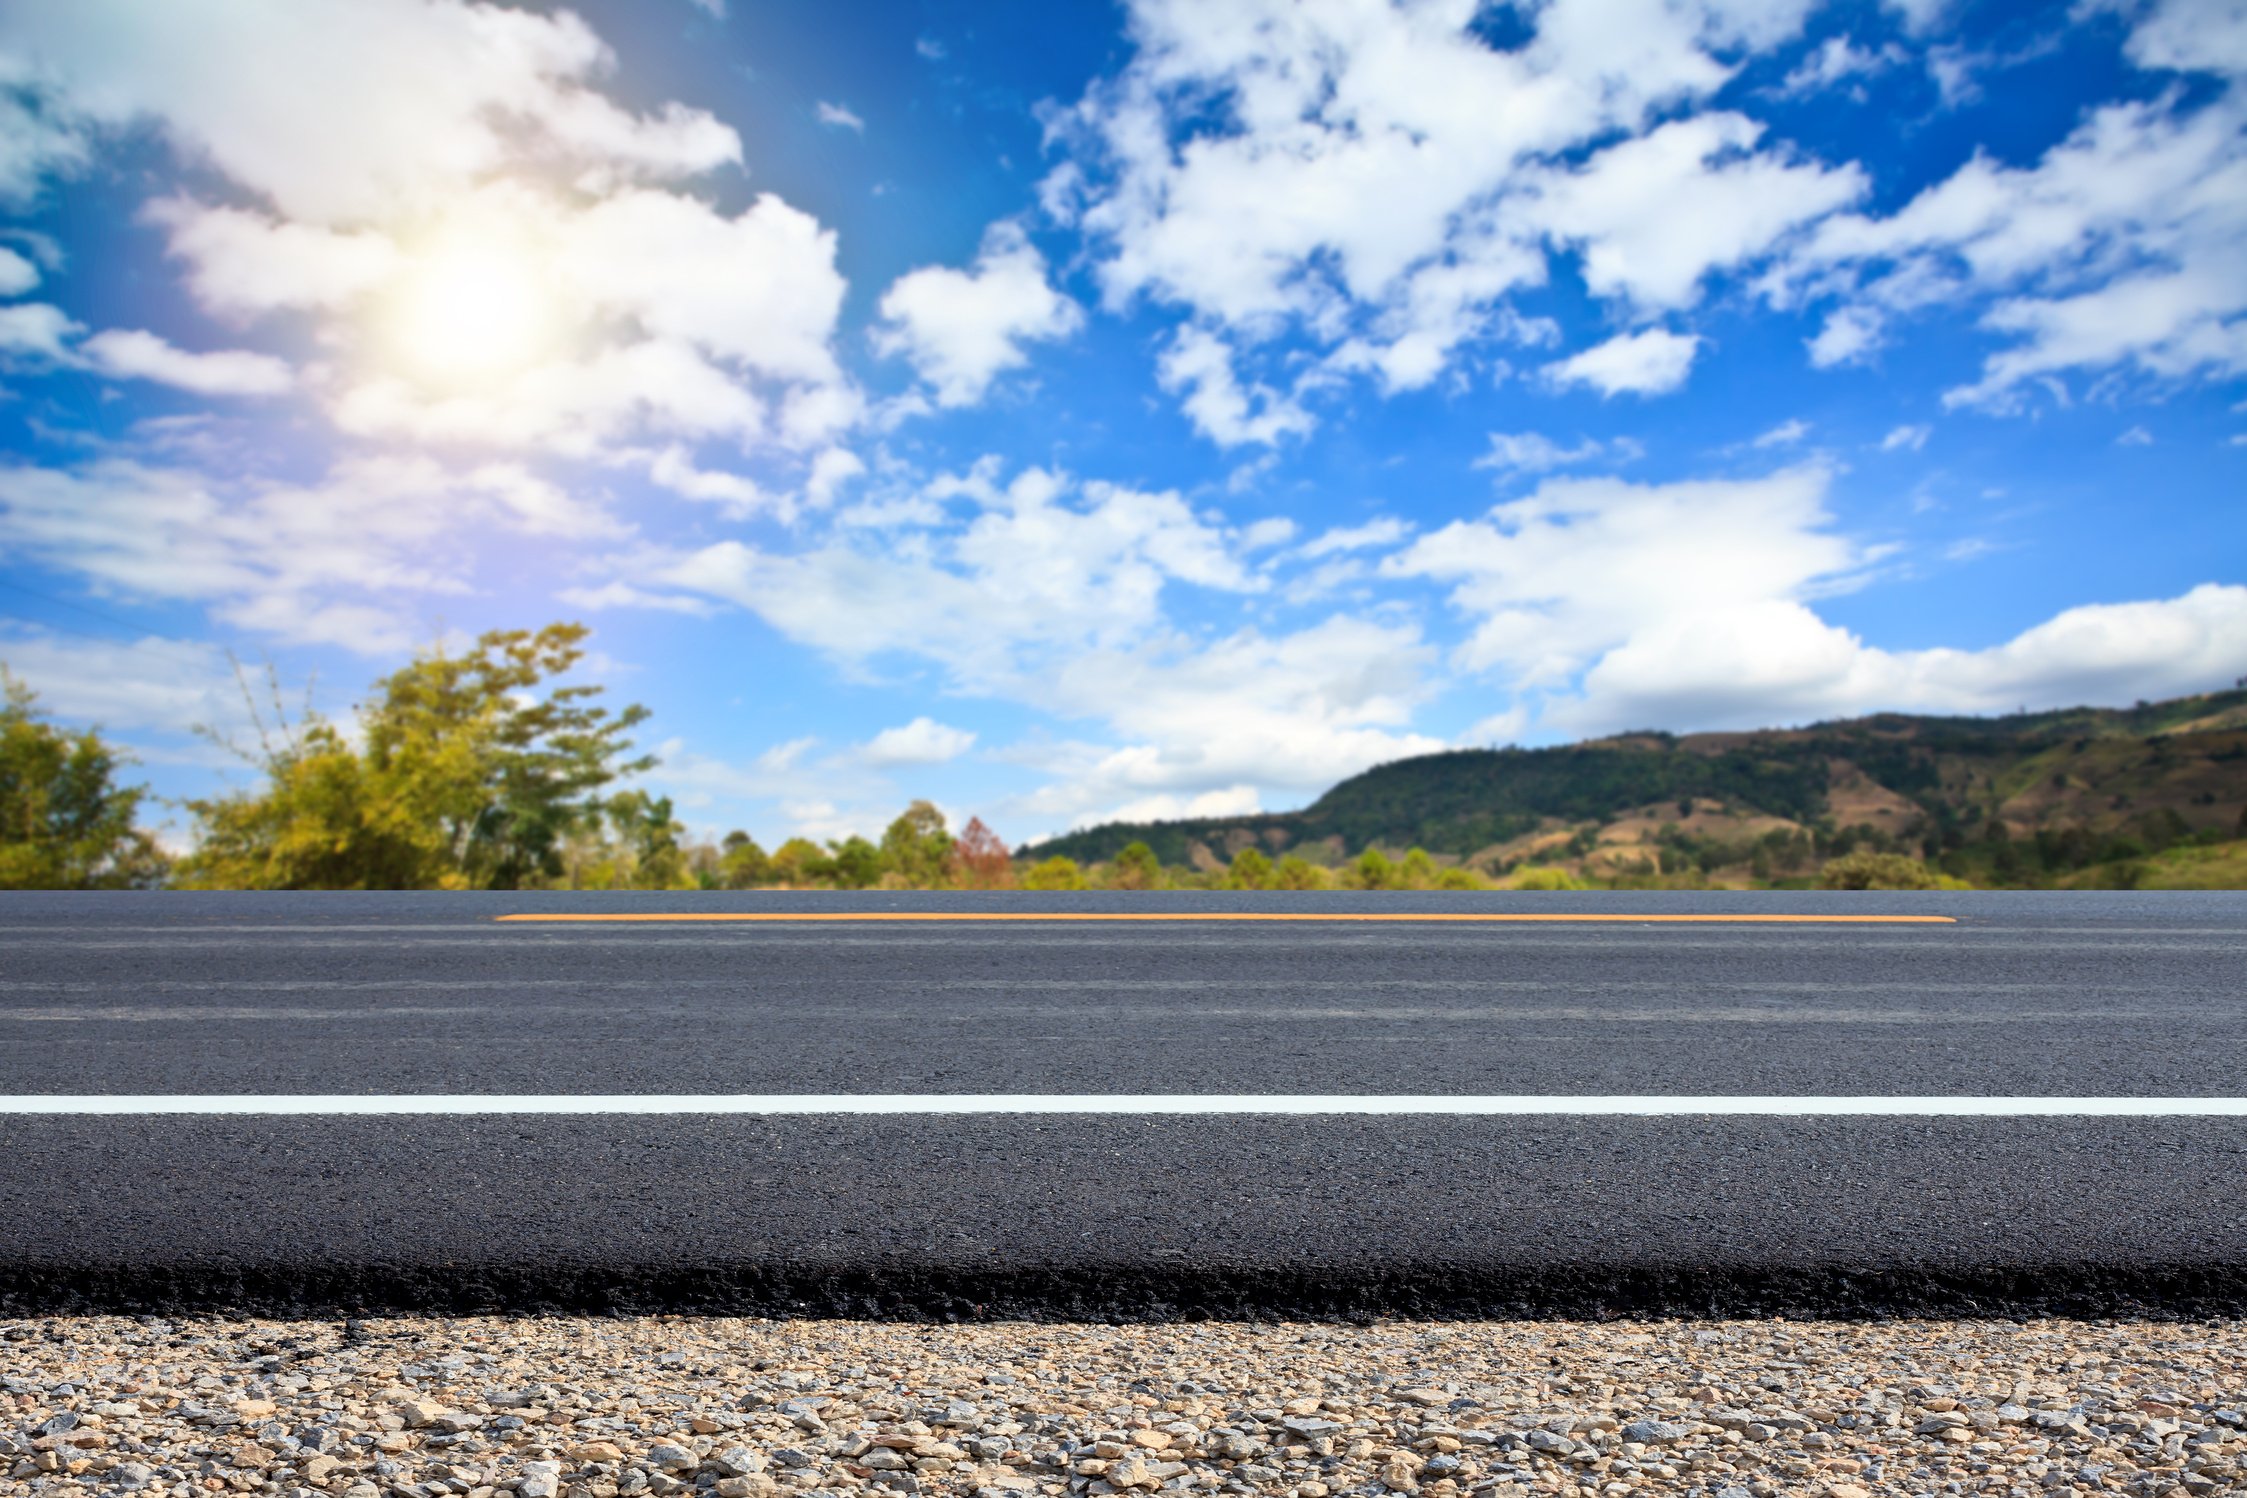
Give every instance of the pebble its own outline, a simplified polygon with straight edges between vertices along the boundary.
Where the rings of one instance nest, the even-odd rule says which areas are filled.
[[[361,1319],[354,1323],[80,1318],[0,1320],[0,1493],[178,1498],[1006,1498],[1016,1495],[1271,1494],[1281,1498],[1653,1498],[1953,1498],[1970,1494],[2232,1498],[2247,1492],[2247,1323],[1719,1322],[1086,1325],[1005,1323],[947,1326],[740,1319]]]

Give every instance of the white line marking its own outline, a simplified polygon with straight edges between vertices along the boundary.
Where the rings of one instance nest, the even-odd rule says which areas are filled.
[[[119,1095],[0,1095],[0,1115],[286,1115],[687,1114],[820,1115],[1174,1114],[1213,1115],[1697,1116],[2247,1117],[2247,1098],[2131,1097],[1528,1095],[911,1094],[667,1095],[663,1094]]]

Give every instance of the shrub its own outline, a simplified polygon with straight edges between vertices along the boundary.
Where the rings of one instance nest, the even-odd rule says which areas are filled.
[[[1079,865],[1070,858],[1055,855],[1034,865],[1023,874],[1021,884],[1024,889],[1036,891],[1065,891],[1086,889],[1087,884]]]
[[[1828,861],[1820,872],[1819,887],[1826,889],[1851,890],[1928,890],[1940,887],[1939,877],[1922,862],[1903,854],[1866,851],[1854,852]]]

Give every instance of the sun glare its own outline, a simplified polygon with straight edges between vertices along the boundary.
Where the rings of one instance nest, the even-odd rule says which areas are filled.
[[[388,332],[393,352],[413,374],[431,383],[459,386],[486,383],[529,366],[545,352],[556,336],[558,319],[554,296],[532,259],[503,244],[453,242],[434,247],[408,276],[394,303]]]

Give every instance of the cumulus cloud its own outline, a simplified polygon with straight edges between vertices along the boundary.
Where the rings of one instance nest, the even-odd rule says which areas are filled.
[[[1179,329],[1158,365],[1158,377],[1164,388],[1181,394],[1184,411],[1197,430],[1224,448],[1248,444],[1275,446],[1285,437],[1307,435],[1316,425],[1315,418],[1292,398],[1259,384],[1244,388],[1234,370],[1232,352],[1220,338],[1204,329],[1188,327]]]
[[[976,733],[940,723],[922,715],[905,724],[882,730],[859,749],[858,756],[862,762],[875,767],[928,766],[947,763],[967,752],[976,741]]]
[[[1548,722],[1594,732],[1647,722],[1702,727],[1746,727],[1888,710],[1983,713],[2166,697],[2220,687],[2247,669],[2247,586],[2206,584],[2172,599],[2075,607],[1988,649],[1885,650],[1825,621],[1801,603],[1767,600],[1685,614],[1654,624],[1602,659],[1583,679],[1581,700],[1549,710]]]
[[[1268,0],[1219,7],[1145,0],[1131,7],[1132,60],[1048,123],[1067,155],[1045,183],[1047,207],[1079,227],[1096,249],[1096,271],[1112,306],[1148,297],[1186,310],[1199,328],[1245,345],[1291,330],[1324,347],[1331,370],[1377,372],[1389,390],[1423,387],[1477,339],[1544,339],[1552,330],[1515,315],[1505,298],[1546,281],[1552,256],[1573,256],[1596,293],[1642,306],[1688,307],[1711,275],[1752,265],[1813,220],[1863,192],[1854,166],[1828,167],[1765,140],[1762,126],[1738,113],[1694,114],[1695,107],[1732,77],[1742,58],[1797,35],[1806,4],[1682,3],[1633,7],[1627,22],[1592,0],[1567,0],[1523,13],[1534,33],[1522,46],[1493,46],[1474,6],[1355,3],[1303,6]],[[1205,342],[1184,345],[1212,368],[1207,381],[1170,380],[1190,400],[1227,387]],[[1603,147],[1580,165],[1560,165],[1585,147]],[[1231,423],[1197,416],[1206,430]]]
[[[1424,535],[1383,567],[1391,576],[1427,578],[1452,584],[1450,600],[1471,628],[1455,657],[1462,669],[1492,673],[1516,688],[1564,686],[1602,654],[1662,622],[1701,613],[1711,599],[1791,601],[1849,574],[1867,560],[1864,549],[1831,531],[1825,500],[1831,471],[1809,462],[1756,479],[1643,484],[1606,479],[1549,479],[1529,496],[1499,504],[1480,520],[1458,521]]]
[[[1076,304],[1048,283],[1045,260],[1016,223],[1002,222],[989,228],[974,266],[968,271],[928,266],[906,273],[886,291],[879,306],[883,324],[875,332],[876,347],[883,353],[908,358],[944,407],[961,407],[979,402],[999,373],[1027,364],[1026,344],[1063,338],[1079,330],[1083,315]]]
[[[1537,432],[1506,433],[1489,433],[1489,451],[1472,466],[1507,473],[1531,474],[1567,466],[1577,466],[1602,460],[1629,461],[1643,455],[1643,450],[1635,440],[1625,437],[1606,442],[1583,437],[1573,446],[1567,446]]]
[[[464,524],[483,523],[509,532],[572,539],[613,538],[618,528],[600,512],[517,467],[496,464],[457,474],[423,458],[360,459],[339,464],[313,484],[224,477],[123,458],[105,458],[75,469],[0,465],[0,547],[31,563],[128,597],[199,603],[225,624],[303,644],[330,644],[372,655],[406,649],[426,630],[413,612],[420,600],[466,593],[471,579],[459,549],[444,543]]]
[[[61,364],[71,363],[74,357],[68,341],[85,329],[55,306],[42,303],[25,303],[0,307],[0,359],[9,357]]]
[[[40,280],[39,268],[32,260],[12,249],[0,245],[0,296],[9,297],[22,295],[36,288]]]
[[[1685,384],[1702,340],[1697,335],[1679,334],[1652,327],[1637,333],[1621,334],[1569,358],[1545,365],[1546,376],[1557,385],[1586,385],[1609,397],[1619,394],[1655,395],[1671,392]]]
[[[1948,392],[1949,405],[2017,409],[2030,383],[2067,374],[2129,371],[2160,381],[2229,377],[2247,369],[2247,106],[2239,82],[2204,94],[2177,90],[2093,108],[2076,129],[2032,163],[2012,167],[1982,153],[1887,216],[1837,213],[1810,229],[1767,284],[1781,300],[1833,298],[1838,302],[1811,346],[1812,362],[1823,366],[1859,360],[1878,344],[1885,324],[1927,308],[1990,297],[1979,321],[2004,344],[1986,358],[1979,379]],[[2239,74],[2226,49],[2238,25],[2223,7],[2173,0],[2144,12],[2125,49],[2141,66]]]
[[[201,394],[250,396],[275,395],[289,391],[295,380],[286,361],[267,355],[244,351],[189,352],[178,348],[155,334],[137,330],[109,330],[88,337],[79,351],[99,372],[113,377],[142,379]]]
[[[770,193],[729,215],[676,185],[742,162],[739,137],[708,113],[674,103],[634,112],[603,91],[615,58],[580,18],[442,0],[404,7],[367,0],[308,0],[280,24],[255,0],[168,6],[153,18],[121,0],[8,11],[0,20],[0,68],[41,79],[41,118],[89,143],[144,124],[242,191],[222,206],[175,194],[149,208],[199,305],[221,318],[299,315],[344,356],[315,388],[343,430],[383,438],[538,448],[584,457],[634,437],[728,439],[815,450],[858,419],[861,403],[831,348],[844,290],[831,230]],[[200,389],[243,391],[274,373],[234,358],[194,365],[142,342],[115,346],[121,364]]]

